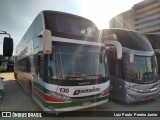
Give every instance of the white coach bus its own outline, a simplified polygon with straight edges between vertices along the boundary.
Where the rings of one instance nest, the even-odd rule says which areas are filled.
[[[90,107],[102,104],[107,102],[110,94],[109,88],[110,82],[108,76],[108,69],[107,58],[104,44],[98,42],[99,32],[97,28],[93,22],[85,18],[79,16],[61,12],[53,11],[42,11],[35,19],[18,45],[15,52],[15,62],[14,75],[18,82],[35,102],[41,107],[43,111],[48,111],[52,112],[59,111],[71,111]]]

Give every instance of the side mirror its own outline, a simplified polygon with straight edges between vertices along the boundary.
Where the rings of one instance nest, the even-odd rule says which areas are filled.
[[[13,50],[13,39],[9,37],[4,37],[3,46],[3,56],[8,56],[8,57],[12,56]]]
[[[108,45],[112,45],[115,46],[117,54],[117,59],[122,59],[122,47],[120,43],[121,42],[115,41],[106,41],[104,42],[107,50],[108,48],[107,49]]]
[[[3,81],[4,77],[0,77],[0,79],[2,79]]]
[[[43,35],[43,53],[46,54],[51,54],[52,48],[52,40],[51,31],[49,30],[44,30],[43,33],[42,37]]]

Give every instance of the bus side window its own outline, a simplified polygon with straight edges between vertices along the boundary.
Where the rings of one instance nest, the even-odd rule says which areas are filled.
[[[38,55],[38,59],[37,66],[37,72],[40,73],[41,65],[40,63],[41,59],[40,55]]]
[[[42,24],[43,26],[42,21],[41,15],[37,16],[37,17],[33,23],[32,37],[34,37],[35,36],[43,30],[43,28]]]
[[[35,58],[33,58],[34,60],[34,67],[36,68],[34,68],[36,76],[36,79],[39,79],[39,77],[42,78],[41,69],[41,56],[37,54],[36,53],[33,57]],[[31,67],[33,67],[32,65]]]

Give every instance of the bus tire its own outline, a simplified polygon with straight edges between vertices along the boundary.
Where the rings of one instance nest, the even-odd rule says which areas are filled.
[[[33,94],[32,96],[33,91],[32,93],[33,88],[32,90],[32,83],[30,79],[29,81],[29,97],[32,101],[33,99]]]
[[[14,78],[17,79],[17,73],[14,72]]]

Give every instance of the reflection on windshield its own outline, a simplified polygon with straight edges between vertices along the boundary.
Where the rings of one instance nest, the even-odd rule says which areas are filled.
[[[104,62],[102,63],[99,62],[99,52],[100,52],[99,48],[94,47],[78,46],[66,46],[60,47],[56,46],[54,49],[52,54],[48,61],[49,61],[49,76],[53,78],[62,79],[66,79],[70,80],[74,79],[78,80],[87,79],[97,78],[103,76],[104,78],[105,74],[105,68]],[[53,59],[50,59],[51,58]]]
[[[123,47],[126,47],[130,49],[144,51],[153,51],[153,49],[151,45],[144,35],[137,32],[124,30],[120,29],[107,29],[103,31],[103,35],[102,37],[103,41],[106,40],[116,40],[120,42]]]
[[[134,63],[132,64],[129,63],[127,59],[126,62],[126,76],[127,80],[130,80],[134,82],[155,82],[153,81],[157,80],[157,73],[156,62],[155,57],[147,57],[135,56],[134,59]]]

